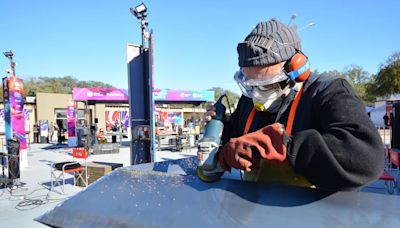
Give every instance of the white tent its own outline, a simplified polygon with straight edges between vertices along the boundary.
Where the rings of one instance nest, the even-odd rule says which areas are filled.
[[[370,111],[370,115],[371,119],[375,126],[380,127],[384,127],[384,123],[383,116],[385,115],[386,111],[386,101],[380,101],[375,103],[375,107],[374,109]]]

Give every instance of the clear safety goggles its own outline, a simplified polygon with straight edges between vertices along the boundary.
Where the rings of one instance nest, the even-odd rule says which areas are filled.
[[[274,84],[278,82],[286,80],[288,77],[282,68],[279,74],[273,76],[268,78],[265,78],[265,75],[260,74],[260,75],[251,76],[251,77],[245,74],[244,70],[241,67],[240,71],[241,75],[240,79],[244,85],[249,86],[264,86]]]
[[[263,91],[265,91],[269,90],[274,87],[277,83],[288,80],[288,77],[283,70],[278,74],[270,78],[266,79],[264,79],[265,77],[260,75],[252,78],[246,77],[242,69],[241,70],[236,72],[234,76],[234,79],[237,83],[243,94],[248,97],[252,97],[255,90],[256,89]]]

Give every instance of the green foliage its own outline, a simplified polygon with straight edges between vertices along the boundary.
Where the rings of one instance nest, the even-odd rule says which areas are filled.
[[[62,77],[36,77],[25,80],[24,79],[25,96],[35,96],[37,92],[54,93],[71,94],[74,87],[89,87],[98,88],[96,87],[104,88],[108,88],[113,87],[112,85],[97,81],[80,81],[70,76],[66,76]]]
[[[330,77],[331,77],[345,78],[346,77],[342,75],[344,74],[336,70],[322,72],[320,73],[316,70],[312,72],[314,73],[313,74],[325,76]]]
[[[396,52],[386,60],[386,62],[380,66],[380,70],[374,79],[375,87],[372,88],[374,93],[380,96],[386,96],[398,93],[400,93],[400,52]]]
[[[105,83],[97,81],[80,81],[70,76],[66,76],[62,77],[33,77],[28,79],[24,79],[24,88],[25,96],[35,96],[37,92],[48,93],[71,94],[74,87],[78,87],[85,88],[83,87],[92,88],[109,88],[113,87],[112,85]],[[0,99],[4,98],[3,97],[2,86],[0,86]]]
[[[362,67],[355,65],[346,66],[343,72],[342,75],[352,86],[364,84],[370,81],[371,77],[371,74],[364,70],[363,69]]]
[[[231,111],[233,112],[235,110],[236,106],[237,103],[240,97],[239,96],[239,95],[232,91],[223,89],[223,88],[218,87],[214,87],[208,90],[210,91],[214,91],[214,99],[217,100],[221,95],[226,94],[228,98]],[[227,100],[224,98],[222,102],[227,108],[229,107],[228,104]]]
[[[352,65],[347,67],[346,67],[342,75],[352,86],[357,94],[365,104],[370,105],[374,103],[376,97],[377,96],[366,89],[371,87],[371,83],[373,76],[362,68],[362,67],[356,65]]]
[[[371,81],[373,76],[362,68],[362,67],[355,65],[352,65],[345,67],[343,71],[333,70],[320,73],[316,72],[312,72],[323,76],[332,77],[342,78],[346,79],[353,88],[362,101],[366,104],[370,105],[374,103],[376,95],[370,92],[368,88],[372,87]]]

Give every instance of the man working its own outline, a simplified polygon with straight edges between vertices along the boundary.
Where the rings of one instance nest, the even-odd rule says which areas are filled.
[[[384,160],[383,146],[380,136],[365,111],[364,106],[351,87],[344,79],[319,77],[310,74],[308,58],[301,52],[301,43],[295,28],[289,27],[274,19],[264,22],[260,22],[237,48],[240,70],[234,77],[243,93],[235,111],[225,123],[222,138],[222,145],[219,150],[218,163],[227,170],[234,168],[245,170],[245,180],[286,184],[336,190],[352,189],[368,183],[379,177],[383,170]],[[210,109],[203,119],[207,121],[216,113]]]

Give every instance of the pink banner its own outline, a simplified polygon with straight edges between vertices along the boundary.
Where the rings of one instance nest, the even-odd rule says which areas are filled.
[[[128,94],[127,90],[123,89],[109,88],[73,88],[73,99],[77,101],[111,101],[128,102]],[[214,91],[196,91],[176,90],[154,89],[154,101],[196,101],[200,102],[213,101],[214,99]]]
[[[73,99],[75,100],[84,101],[88,100],[107,101],[128,101],[128,97],[127,90],[118,89],[114,88],[74,88],[73,91]]]
[[[30,109],[24,109],[25,125],[25,131],[32,131],[32,128],[31,130],[29,124],[30,122],[30,113],[33,111]],[[0,133],[6,134],[5,133],[5,116],[4,109],[0,109]]]
[[[25,133],[25,127],[24,104],[24,88],[22,80],[18,78],[14,77],[10,77],[8,80],[9,92],[9,100],[11,108],[11,123],[13,135],[17,137],[20,143],[20,149],[26,149],[27,145]]]
[[[68,137],[75,137],[75,132],[76,110],[76,106],[74,101],[70,100],[67,104],[67,115],[68,133]]]

